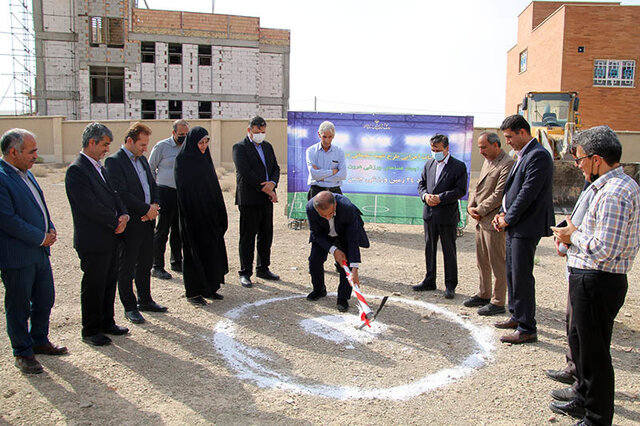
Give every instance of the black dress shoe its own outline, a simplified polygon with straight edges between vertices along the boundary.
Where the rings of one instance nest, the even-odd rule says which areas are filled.
[[[464,307],[473,307],[484,306],[490,303],[490,299],[485,299],[480,297],[476,295],[470,298],[463,302]]]
[[[111,339],[103,334],[99,333],[94,335],[88,336],[83,336],[82,339],[85,343],[95,346],[103,346],[108,345],[111,343]]]
[[[131,311],[125,311],[124,315],[126,319],[133,323],[138,324],[144,323],[145,321],[144,317],[142,316],[138,310],[133,310]]]
[[[224,299],[223,295],[221,295],[216,292],[209,295],[203,295],[204,298],[215,300],[222,300]]]
[[[63,346],[59,346],[55,345],[49,342],[45,345],[37,346],[33,346],[32,350],[33,350],[34,354],[56,355],[62,355],[68,353],[68,349]]]
[[[546,376],[554,380],[562,383],[571,385],[576,381],[575,377],[570,373],[565,370],[546,370],[545,372]]]
[[[23,373],[28,374],[38,374],[42,373],[43,369],[42,365],[37,360],[32,354],[31,356],[15,356],[15,366],[20,369]]]
[[[327,294],[326,288],[324,289],[319,291],[315,290],[308,294],[306,298],[311,301],[315,301],[321,298],[326,296]]]
[[[584,407],[579,404],[574,400],[567,402],[561,402],[557,401],[551,402],[550,407],[551,411],[558,414],[568,415],[575,418],[582,419],[585,417],[586,412]]]
[[[252,283],[249,277],[250,276],[240,275],[240,279],[239,280],[241,285],[246,288],[250,288],[252,287]]]
[[[478,309],[477,313],[480,315],[485,316],[490,316],[500,314],[504,314],[506,311],[505,307],[492,304],[493,303],[488,303],[482,307]]]
[[[144,303],[138,303],[138,311],[159,312],[165,312],[169,309],[166,307],[158,304],[154,301],[150,301],[152,302]]]
[[[421,283],[412,287],[414,291],[429,291],[436,290],[436,285],[434,284],[428,284],[424,282],[421,282]]]
[[[195,297],[191,297],[187,298],[188,302],[195,306],[204,306],[208,305],[208,302],[201,296],[196,296]]]
[[[182,265],[181,261],[180,263],[172,263],[170,268],[171,268],[172,271],[179,272],[179,273],[183,272]]]
[[[558,389],[551,391],[551,395],[555,400],[562,401],[570,401],[576,398],[577,394],[576,390],[572,387],[567,387],[569,388]]]
[[[125,327],[119,326],[115,324],[114,324],[109,327],[102,330],[103,333],[113,335],[124,335],[128,333],[129,329]]]
[[[347,312],[349,308],[349,306],[347,300],[345,299],[338,298],[337,301],[337,308],[339,312]]]
[[[447,299],[453,299],[455,296],[455,292],[454,290],[446,289],[444,293],[444,298]]]
[[[281,278],[279,276],[273,273],[269,270],[268,269],[266,270],[259,270],[256,272],[256,276],[260,278],[273,281],[277,281]]]
[[[164,280],[168,280],[172,278],[171,274],[167,272],[164,268],[152,268],[151,272],[151,276]]]

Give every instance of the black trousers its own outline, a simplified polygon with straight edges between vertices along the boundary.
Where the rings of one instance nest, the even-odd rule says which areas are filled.
[[[256,236],[257,238],[257,258],[256,269],[261,271],[268,270],[270,263],[270,255],[273,236],[273,203],[269,202],[268,204],[253,206],[239,206],[240,216],[240,227],[239,252],[241,268],[238,274],[244,276],[251,276],[253,272],[254,251],[256,247]]]
[[[339,186],[327,188],[315,185],[311,185],[309,190],[308,193],[308,200],[309,200],[319,193],[326,190],[336,194],[342,194],[341,188]]]
[[[536,249],[540,238],[516,238],[507,234],[506,245],[507,280],[508,298],[508,307],[512,318],[519,323],[518,328],[520,332],[529,334],[537,332],[535,316],[536,305],[535,300],[535,279],[533,274],[534,260]]]
[[[182,261],[182,247],[179,229],[179,221],[176,189],[165,186],[158,186],[158,191],[161,208],[154,234],[153,245],[153,268],[164,268],[165,264],[164,256],[167,240],[169,239],[171,254],[170,261],[172,265],[181,265]]]
[[[314,291],[319,291],[326,290],[324,272],[324,263],[326,260],[329,252],[324,249],[318,244],[313,242],[311,246],[311,252],[309,258],[309,270]],[[340,268],[339,276],[338,299],[349,299],[351,296],[352,289],[346,277],[346,274],[343,268]],[[330,238],[330,242],[344,252],[348,254],[348,242],[337,238]],[[346,263],[349,263],[348,258]]]
[[[445,286],[447,290],[455,290],[458,283],[457,255],[456,246],[457,229],[456,225],[449,225],[433,224],[432,221],[424,221],[425,247],[426,273],[424,283],[430,286],[436,286],[436,265],[437,243],[439,238],[441,244],[444,258]]]
[[[599,271],[570,268],[569,288],[573,314],[569,335],[569,342],[578,374],[578,402],[582,404],[586,410],[586,420],[588,424],[611,425],[614,413],[614,372],[610,352],[612,332],[615,318],[625,299],[628,286],[626,274],[615,274]]]
[[[150,221],[142,224],[136,224],[135,232],[124,233],[124,242],[121,246],[119,259],[118,288],[120,299],[126,311],[137,310],[137,303],[150,303],[152,300],[150,290],[150,272],[153,260],[152,249],[153,247],[154,221]],[[133,290],[133,283],[134,277],[137,293],[137,300]]]
[[[119,243],[110,251],[91,253],[78,253],[80,259],[83,276],[81,285],[82,337],[92,336],[114,325],[114,306],[118,272],[118,259]]]

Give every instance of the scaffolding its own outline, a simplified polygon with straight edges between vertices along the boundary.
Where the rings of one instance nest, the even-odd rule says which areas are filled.
[[[0,104],[13,98],[15,115],[32,115],[36,114],[35,103],[35,34],[33,26],[33,15],[31,5],[31,0],[10,0],[9,6],[12,74],[9,83],[0,99]]]

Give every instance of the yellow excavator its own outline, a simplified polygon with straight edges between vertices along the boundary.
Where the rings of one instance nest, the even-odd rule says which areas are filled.
[[[531,125],[531,133],[551,154],[555,160],[570,159],[570,149],[573,136],[581,127],[578,110],[579,106],[578,92],[528,92],[524,98],[521,107],[521,113]]]
[[[565,214],[570,213],[578,198],[584,183],[584,178],[579,170],[575,167],[571,153],[571,145],[574,135],[581,127],[578,111],[579,101],[577,92],[528,92],[523,100],[520,112],[531,125],[531,133],[551,154],[554,160],[553,198],[555,211],[559,214]]]

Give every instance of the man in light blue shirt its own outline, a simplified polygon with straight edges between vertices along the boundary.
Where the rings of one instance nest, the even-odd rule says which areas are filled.
[[[169,239],[171,254],[170,262],[172,271],[182,272],[182,247],[179,230],[177,195],[174,173],[174,165],[176,156],[180,150],[189,130],[189,125],[187,121],[181,119],[174,122],[172,134],[169,138],[160,141],[153,147],[149,160],[152,175],[156,181],[161,209],[154,234],[153,249],[153,267],[150,275],[160,279],[172,279],[171,274],[165,270],[165,261],[164,256],[167,240]]]
[[[310,187],[308,194],[309,200],[322,191],[327,190],[334,193],[342,194],[341,187],[342,181],[346,179],[347,173],[344,153],[341,148],[332,144],[335,134],[335,125],[327,120],[320,124],[318,131],[319,142],[309,147],[306,152],[306,159],[308,170],[308,183]]]

